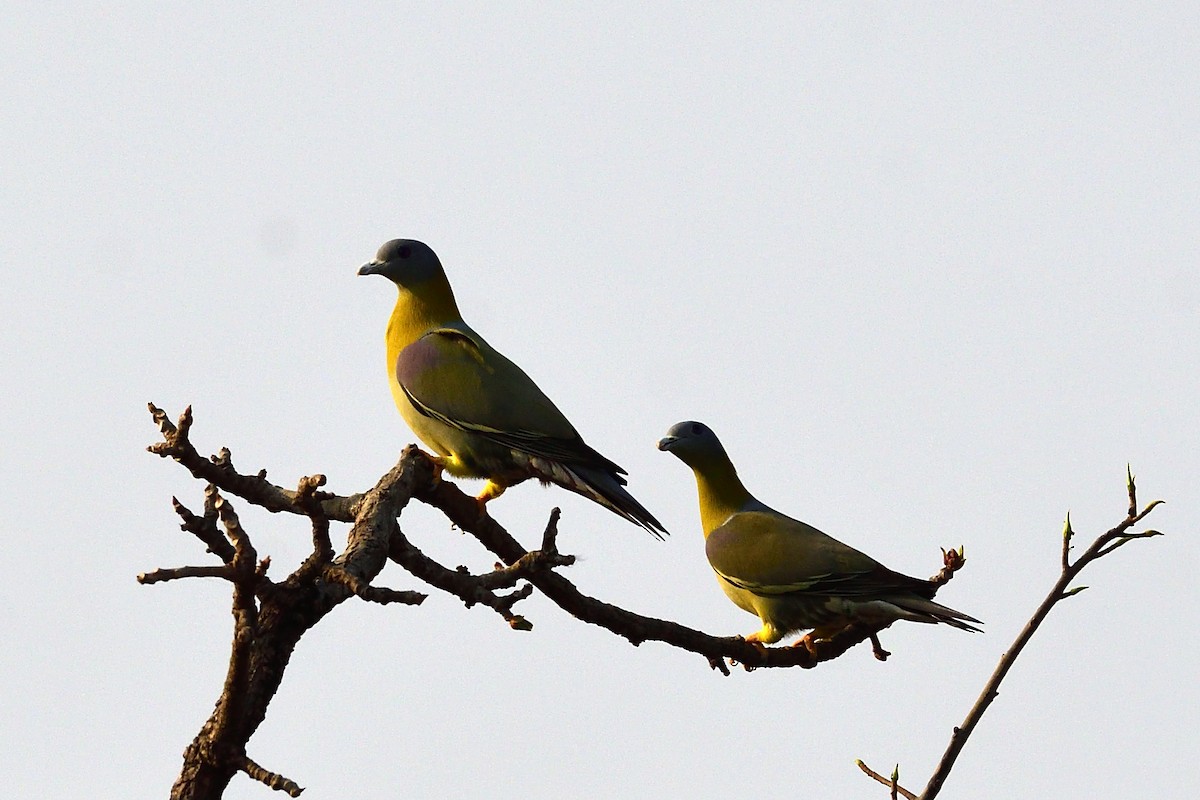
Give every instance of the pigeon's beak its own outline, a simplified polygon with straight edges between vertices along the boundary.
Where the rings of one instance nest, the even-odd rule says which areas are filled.
[[[385,265],[383,262],[371,261],[360,267],[357,273],[360,276],[380,273],[383,269]]]
[[[658,441],[657,448],[661,451],[668,451],[674,443],[678,441],[678,437],[672,436],[666,436]]]

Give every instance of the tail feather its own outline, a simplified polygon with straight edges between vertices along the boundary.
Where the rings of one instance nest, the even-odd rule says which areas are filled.
[[[943,623],[962,630],[973,632],[982,632],[982,629],[975,626],[984,624],[982,621],[951,608],[927,599],[911,595],[902,597],[888,597],[888,602],[911,614],[910,620],[934,623]]]
[[[624,488],[624,480],[618,476],[599,470],[576,466],[569,467],[559,462],[532,456],[529,463],[540,479],[551,482],[590,499],[629,521],[642,527],[661,541],[668,533],[661,523]]]

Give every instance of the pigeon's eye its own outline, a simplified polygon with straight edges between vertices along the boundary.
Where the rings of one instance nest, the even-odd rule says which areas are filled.
[[[703,426],[699,423],[693,423],[691,427],[691,433],[694,435],[698,435],[703,431]]]
[[[403,259],[407,259],[411,254],[411,247],[407,245],[402,245],[398,250],[398,256]]]

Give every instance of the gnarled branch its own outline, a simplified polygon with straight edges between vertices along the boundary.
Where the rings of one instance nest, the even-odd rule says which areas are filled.
[[[294,491],[269,482],[264,469],[253,475],[238,473],[227,448],[205,459],[189,441],[193,420],[190,406],[174,425],[160,408],[148,406],[164,439],[147,449],[163,458],[173,458],[206,484],[204,514],[198,517],[173,498],[183,529],[196,535],[223,562],[220,566],[161,569],[138,576],[146,584],[187,577],[220,577],[233,582],[235,633],[225,685],[216,709],[184,754],[184,767],[171,794],[173,798],[217,798],[238,770],[294,796],[300,786],[255,764],[245,753],[245,744],[264,718],[291,654],[302,635],[341,602],[354,595],[370,602],[419,604],[426,595],[372,585],[389,558],[432,587],[460,598],[467,606],[482,605],[495,610],[513,629],[528,630],[533,626],[512,608],[536,588],[571,615],[614,632],[636,645],[654,640],[699,654],[715,669],[729,676],[728,660],[744,667],[813,667],[870,638],[877,658],[887,657],[876,636],[884,626],[851,626],[808,647],[765,648],[736,637],[716,637],[671,621],[641,615],[586,595],[555,569],[573,564],[575,557],[558,553],[556,541],[559,510],[553,509],[538,550],[529,551],[455,485],[435,478],[431,460],[412,445],[405,449],[398,463],[368,492],[344,497],[322,490],[324,475],[305,476]],[[310,518],[313,551],[285,580],[275,583],[266,578],[267,559],[259,563],[250,539],[223,492],[273,512],[286,512]],[[425,554],[405,537],[396,519],[412,498],[440,509],[451,522],[472,535],[502,562],[489,572],[473,575],[464,567],[450,569]],[[328,533],[333,521],[353,523],[344,551],[335,555]],[[943,550],[943,568],[934,579],[940,586],[963,564],[962,553]]]

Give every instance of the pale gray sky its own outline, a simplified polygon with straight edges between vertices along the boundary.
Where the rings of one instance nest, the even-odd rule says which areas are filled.
[[[998,658],[1057,575],[1059,532],[1067,509],[1086,541],[1122,517],[1127,461],[1168,537],[1132,545],[1083,576],[1092,589],[1059,608],[1025,654],[951,776],[943,797],[1189,798],[1199,790],[1194,571],[1200,514],[1199,60],[1195,9],[1188,4],[831,4],[728,9],[714,5],[416,6],[106,4],[8,8],[0,47],[3,354],[8,374],[0,481],[9,549],[3,620],[0,772],[10,797],[163,797],[221,688],[231,631],[228,586],[211,580],[139,587],[140,570],[206,561],[199,543],[177,529],[169,497],[199,506],[202,485],[142,449],[157,438],[144,403],[196,408],[195,442],[286,483],[320,470],[341,493],[367,489],[411,439],[386,390],[382,335],[394,292],[382,281],[353,274],[386,238],[419,237],[440,253],[467,320],[531,374],[594,446],[630,470],[632,491],[674,534],[664,544],[568,492],[523,484],[495,503],[492,514],[532,547],[553,504],[564,507],[561,546],[583,560],[567,572],[585,593],[725,636],[758,627],[720,593],[705,562],[691,474],[653,444],[672,422],[701,418],[720,434],[753,493],[906,573],[932,574],[940,545],[966,544],[969,565],[940,598],[986,621],[986,635],[899,624],[883,638],[894,658],[880,665],[865,646],[817,669],[713,674],[701,658],[650,642],[637,649],[534,598],[522,606],[535,631],[513,633],[494,614],[436,594],[419,609],[345,604],[303,640],[250,755],[322,797],[714,798],[790,790],[796,797],[883,798],[852,764],[857,757],[919,789]],[[244,523],[279,577],[306,554],[307,526],[240,506]],[[429,510],[411,508],[405,530],[434,556],[480,570],[493,561]],[[269,790],[238,777],[228,797],[271,797]],[[381,584],[422,588],[393,566]]]

